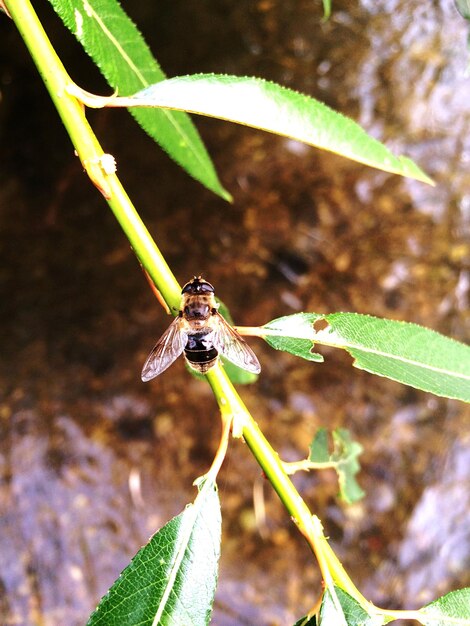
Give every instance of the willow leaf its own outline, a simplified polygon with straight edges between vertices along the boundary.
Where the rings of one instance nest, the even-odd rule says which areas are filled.
[[[221,518],[218,496],[213,484],[206,483],[202,487],[195,502],[174,518],[152,537],[148,544],[139,551],[101,601],[86,626],[170,626],[181,625],[206,626],[210,619],[217,578],[217,572],[220,549]]]
[[[354,365],[359,368],[438,395],[470,402],[470,347],[419,325],[352,313],[337,313],[323,316],[313,313],[302,313],[273,320],[261,328],[265,332],[264,339],[272,346],[308,358],[315,343],[328,345],[345,349],[355,358]],[[327,327],[316,331],[313,327],[321,320],[327,323]],[[279,348],[279,340],[282,336],[282,348]]]
[[[422,616],[420,620],[424,626],[470,626],[470,588],[464,588],[459,590],[453,591],[422,608],[419,612]]]
[[[145,42],[141,33],[116,0],[49,0],[55,10],[64,23],[75,36],[98,67],[110,86],[121,95],[128,95],[165,79],[165,75]],[[229,200],[230,196],[220,184],[212,162],[196,129],[188,116],[184,113],[159,109],[131,109],[131,113],[142,128],[189,174],[215,193]]]
[[[370,614],[353,598],[339,587],[327,587],[324,594],[320,610],[320,624],[323,626],[379,626],[385,623],[385,619],[376,614]]]
[[[130,98],[116,98],[109,101],[108,106],[160,107],[191,112],[238,123],[281,135],[333,152],[348,158],[382,170],[433,184],[431,180],[413,161],[406,157],[393,155],[387,147],[369,135],[355,122],[313,98],[279,85],[259,78],[209,74],[200,74],[172,78],[153,85],[135,94]]]

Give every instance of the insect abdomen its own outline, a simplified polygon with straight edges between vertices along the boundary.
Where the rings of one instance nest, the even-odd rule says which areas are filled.
[[[218,355],[218,351],[213,346],[211,342],[206,339],[208,333],[196,334],[189,335],[184,352],[189,365],[201,373],[206,373],[216,362]]]

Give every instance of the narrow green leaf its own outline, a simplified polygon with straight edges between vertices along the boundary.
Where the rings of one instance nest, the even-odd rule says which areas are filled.
[[[144,40],[140,32],[124,11],[116,0],[49,0],[55,10],[99,68],[109,84],[121,96],[128,95],[165,79],[165,75]],[[221,186],[211,160],[198,133],[189,117],[183,113],[159,109],[132,109],[131,113],[140,125],[169,155],[173,159],[193,177],[215,193],[228,200],[232,199],[229,193]]]
[[[267,333],[264,339],[272,346],[306,358],[311,352],[314,342],[345,349],[355,358],[354,365],[371,373],[387,377],[410,386],[442,396],[470,402],[470,347],[419,325],[352,313],[338,313],[326,315],[311,313],[300,313],[271,321],[262,327]],[[326,329],[315,331],[313,325],[318,319],[329,323]]]
[[[317,353],[313,352],[313,325],[316,321],[324,318],[323,315],[312,313],[301,313],[279,318],[265,324],[262,328],[270,332],[262,337],[270,346],[278,350],[285,351],[310,361],[323,362],[323,356]]]
[[[320,622],[321,626],[380,626],[388,621],[385,617],[379,614],[369,614],[365,610],[357,601],[339,587],[335,587],[332,589],[328,587],[325,591],[320,611]]]
[[[359,368],[412,386],[442,396],[459,399],[470,402],[470,347],[431,330],[415,324],[383,319],[351,313],[339,313],[325,316],[331,327],[315,333],[315,340],[345,348],[355,359],[354,365]]]
[[[364,492],[357,483],[356,476],[360,469],[360,465],[358,461],[358,457],[362,452],[363,448],[359,443],[352,440],[348,430],[339,428],[334,430],[332,434],[334,443],[334,449],[330,455],[328,444],[328,434],[325,428],[321,428],[316,434],[310,446],[309,461],[317,464],[322,463],[329,467],[333,467],[338,475],[340,494],[341,499],[348,503],[352,503],[359,500],[364,496]]]
[[[104,597],[89,620],[87,626],[203,626],[209,624],[217,578],[217,572],[220,548],[221,521],[219,500],[214,484],[205,483],[193,504],[188,506],[181,514],[174,518],[152,537],[148,544],[139,551]]]
[[[426,626],[470,626],[470,588],[465,588],[451,592],[435,601],[422,608],[419,612],[422,617],[420,619],[421,623]]]
[[[357,123],[308,96],[259,78],[209,74],[200,74],[172,78],[149,87],[128,98],[109,101],[108,106],[142,106],[161,107],[197,113],[242,124],[295,139],[379,169],[433,184],[432,180],[408,157],[394,155],[381,143],[367,134]]]

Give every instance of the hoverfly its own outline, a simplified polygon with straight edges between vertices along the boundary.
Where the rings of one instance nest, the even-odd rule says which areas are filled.
[[[214,366],[220,354],[239,367],[256,374],[260,372],[261,368],[258,359],[248,345],[235,329],[228,324],[218,311],[219,306],[215,299],[213,286],[200,277],[195,277],[183,286],[180,309],[178,315],[156,344],[145,362],[141,375],[144,382],[149,381],[163,372],[184,352],[185,360],[191,368],[203,374]]]

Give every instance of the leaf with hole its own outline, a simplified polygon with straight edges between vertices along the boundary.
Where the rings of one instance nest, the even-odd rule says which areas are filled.
[[[312,313],[299,313],[275,319],[262,326],[261,331],[267,331],[262,337],[270,346],[277,350],[288,352],[294,355],[310,361],[323,362],[323,356],[313,351],[314,346],[313,335],[313,325],[316,321],[324,318],[323,315]]]
[[[271,346],[309,359],[315,343],[346,349],[354,358],[354,366],[369,372],[442,396],[470,402],[470,347],[419,325],[353,313],[339,313],[324,315],[313,313],[300,313],[273,320],[262,327],[260,333],[265,332],[264,338]],[[327,323],[326,327],[316,330],[313,326],[321,320]]]

